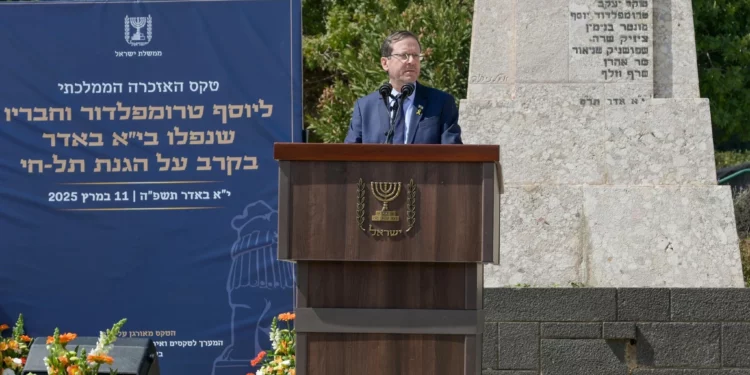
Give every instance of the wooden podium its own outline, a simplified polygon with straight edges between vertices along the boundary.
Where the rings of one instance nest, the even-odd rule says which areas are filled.
[[[498,263],[500,196],[502,184],[498,145],[400,145],[276,143],[273,157],[279,161],[279,218],[278,259],[297,263],[296,317],[297,343],[297,375],[480,374],[483,325],[483,263]]]

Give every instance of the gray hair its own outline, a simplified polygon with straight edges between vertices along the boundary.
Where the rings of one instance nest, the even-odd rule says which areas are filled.
[[[401,30],[393,33],[386,38],[382,44],[380,52],[382,57],[386,57],[390,56],[393,51],[392,44],[398,42],[407,38],[412,38],[416,40],[421,50],[421,44],[417,36],[411,32],[405,30]]]

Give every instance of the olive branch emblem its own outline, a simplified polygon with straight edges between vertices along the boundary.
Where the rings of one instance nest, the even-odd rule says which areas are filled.
[[[365,218],[365,204],[366,190],[366,186],[360,177],[357,187],[357,201],[356,208],[357,220],[360,230],[366,231],[363,225]]]
[[[416,186],[412,178],[407,186],[407,222],[408,227],[404,232],[409,232],[414,227],[416,220]]]

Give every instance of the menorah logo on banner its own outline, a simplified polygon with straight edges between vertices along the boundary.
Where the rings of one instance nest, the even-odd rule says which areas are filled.
[[[130,17],[126,14],[124,21],[125,32],[124,36],[127,43],[133,46],[145,46],[151,41],[153,33],[152,28],[152,20],[151,15],[144,17]],[[146,27],[145,36],[142,30],[145,26]],[[132,30],[134,33],[130,34]]]

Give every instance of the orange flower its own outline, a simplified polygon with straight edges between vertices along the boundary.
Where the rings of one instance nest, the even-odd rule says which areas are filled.
[[[77,337],[77,334],[73,333],[67,333],[63,334],[59,334],[59,340],[61,344],[66,344],[73,340]],[[54,342],[54,337],[52,336],[48,336],[47,342],[45,343],[50,344]]]
[[[70,365],[72,366],[68,366],[66,370],[67,370],[68,375],[77,375],[81,374],[81,371],[79,366],[75,365]]]
[[[68,358],[65,356],[63,355],[58,357],[59,362],[64,366],[66,366],[70,364]]]
[[[296,370],[294,369],[289,369],[289,375],[296,375]]]
[[[0,352],[4,351],[8,349],[8,347],[7,343],[4,342],[0,342]]]
[[[266,353],[265,351],[261,351],[251,362],[251,365],[254,367],[258,365],[262,360],[265,357]]]
[[[293,313],[283,313],[279,315],[278,319],[282,321],[287,321],[294,320],[295,318],[295,314]]]
[[[89,355],[87,356],[87,360],[91,362],[104,363],[106,363],[110,365],[113,363],[113,358],[107,355],[102,354],[100,355]]]
[[[61,344],[65,344],[73,340],[77,337],[77,334],[73,333],[66,333],[60,335],[60,342]]]
[[[10,349],[14,350],[18,349],[18,342],[14,340],[10,340],[8,343],[9,350]]]
[[[9,326],[7,324],[4,324],[0,325],[0,332],[4,331],[5,330],[9,329]]]
[[[20,338],[22,341],[27,342],[27,343],[32,341],[32,338],[26,335],[22,335]]]

